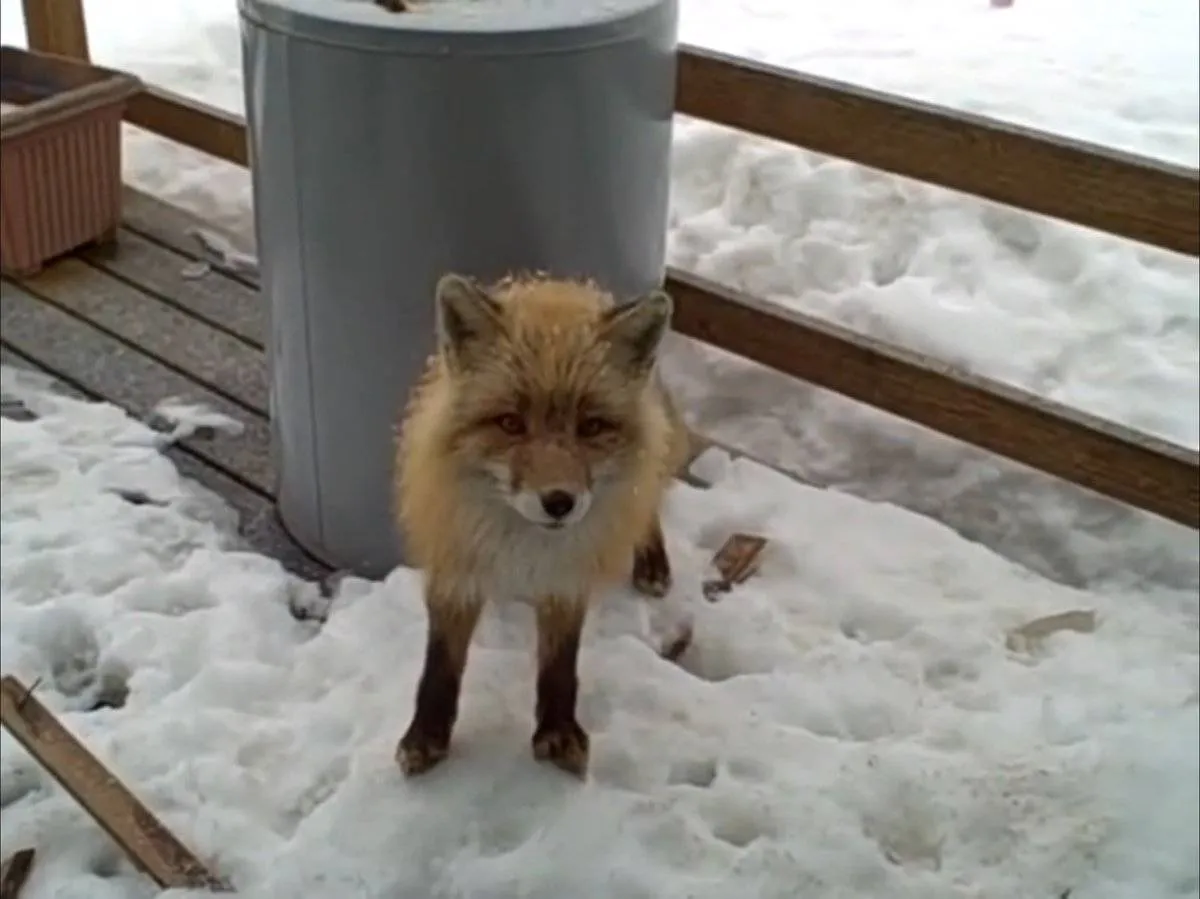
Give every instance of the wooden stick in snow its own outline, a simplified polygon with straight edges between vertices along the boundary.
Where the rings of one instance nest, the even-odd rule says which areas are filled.
[[[195,888],[230,891],[231,887],[215,875],[185,846],[109,771],[14,677],[4,676],[0,681],[0,723],[72,796],[87,813],[110,835],[132,861],[161,888]]]
[[[703,583],[703,591],[706,598],[713,602],[717,601],[721,594],[729,592],[735,586],[742,583],[757,572],[761,555],[767,544],[766,538],[758,535],[736,533],[731,535],[713,557],[712,564],[719,576]]]
[[[0,865],[0,899],[18,899],[21,891],[31,871],[35,853],[32,848],[24,848],[17,851]]]

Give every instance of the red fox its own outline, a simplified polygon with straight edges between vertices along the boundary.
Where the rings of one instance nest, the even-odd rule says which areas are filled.
[[[412,564],[424,571],[428,637],[413,718],[397,749],[397,761],[406,776],[425,772],[447,756],[471,637],[486,601],[522,601],[534,605],[537,628],[536,726],[532,739],[533,755],[581,778],[586,775],[590,740],[576,720],[577,656],[588,605],[601,587],[628,576],[643,594],[662,597],[670,587],[671,573],[658,516],[664,489],[687,462],[691,436],[654,370],[658,349],[672,317],[672,299],[659,289],[620,306],[594,284],[541,277],[508,278],[490,287],[449,273],[436,286],[438,346],[407,407],[396,451],[395,505]]]

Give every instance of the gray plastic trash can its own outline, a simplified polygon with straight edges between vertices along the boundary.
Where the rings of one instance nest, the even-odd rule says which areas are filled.
[[[433,290],[437,277],[451,269],[488,280],[521,269],[591,277],[623,298],[658,285],[663,277],[675,80],[676,0],[413,0],[410,12],[389,13],[367,0],[239,0],[259,260],[270,311],[271,410],[280,518],[288,531],[310,553],[333,567],[381,577],[405,557],[392,515],[391,481],[396,419],[434,341]]]

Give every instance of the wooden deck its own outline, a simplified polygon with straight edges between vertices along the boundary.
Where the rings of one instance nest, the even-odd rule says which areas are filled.
[[[268,421],[268,383],[264,343],[267,333],[267,312],[253,277],[212,270],[200,277],[187,278],[188,268],[205,257],[200,243],[187,232],[192,228],[215,229],[179,209],[127,187],[124,224],[116,248],[92,248],[54,263],[34,277],[4,278],[0,295],[0,354],[4,363],[48,373],[74,395],[110,401],[150,424],[154,407],[169,397],[202,404],[243,423],[242,434],[197,434],[165,450],[181,471],[224,497],[239,512],[242,534],[250,547],[279,559],[289,570],[309,580],[323,581],[330,570],[301,551],[284,532],[275,513]],[[22,410],[6,407],[5,415],[20,415]]]

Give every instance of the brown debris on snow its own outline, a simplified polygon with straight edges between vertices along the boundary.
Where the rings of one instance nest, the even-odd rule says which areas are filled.
[[[703,586],[704,595],[711,602],[717,601],[721,594],[729,592],[735,586],[744,582],[758,570],[761,555],[767,544],[766,538],[756,535],[737,533],[731,535],[713,557],[712,564],[719,576],[705,582]]]
[[[23,848],[14,853],[0,865],[0,899],[19,899],[20,893],[32,869],[35,853],[32,848]]]
[[[0,723],[112,838],[138,868],[162,888],[185,888],[230,891],[231,887],[215,875],[140,802],[121,781],[87,750],[27,688],[11,675],[0,678]]]
[[[1009,631],[1006,637],[1006,647],[1012,652],[1027,652],[1035,648],[1048,637],[1055,633],[1068,630],[1080,633],[1093,633],[1096,628],[1096,613],[1091,610],[1072,610],[1035,619]]]

